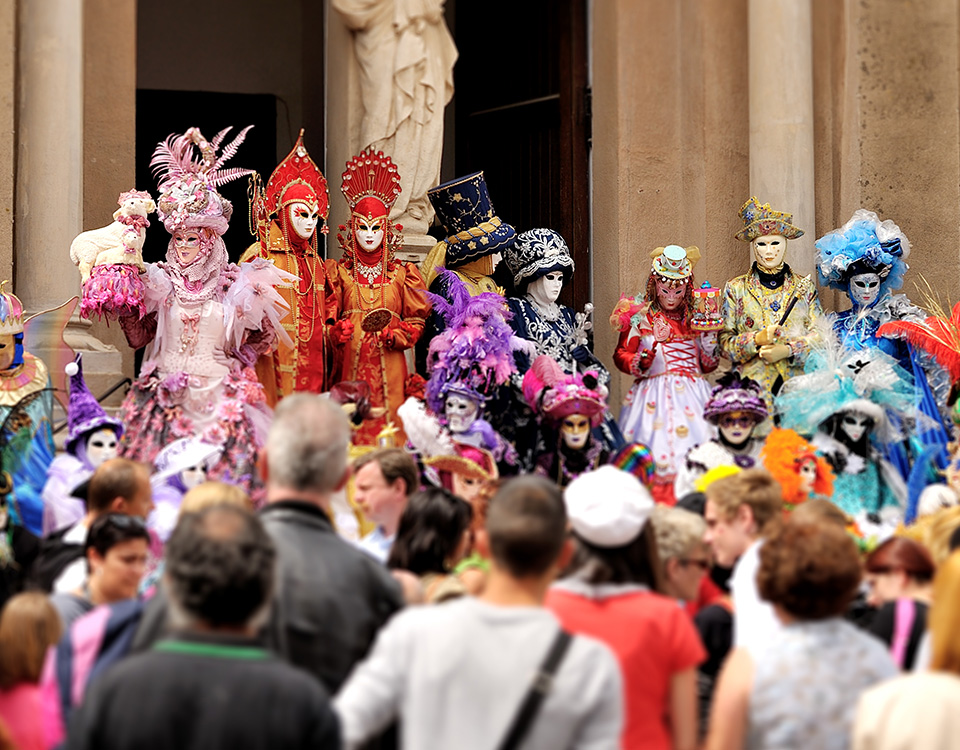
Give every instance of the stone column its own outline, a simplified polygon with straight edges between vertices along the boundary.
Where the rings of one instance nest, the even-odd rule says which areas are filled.
[[[15,106],[14,95],[16,79],[16,0],[0,0],[0,76],[0,280],[13,280],[13,219],[15,156]]]
[[[69,259],[69,247],[74,237],[82,231],[83,201],[83,13],[84,3],[73,0],[44,0],[44,2],[19,2],[17,134],[18,159],[16,176],[15,275],[14,291],[21,298],[28,315],[57,307],[80,292],[79,276]],[[120,353],[113,347],[102,344],[89,333],[90,323],[73,316],[64,337],[74,349],[85,352],[85,372],[120,372]],[[46,352],[34,350],[34,354],[44,359]]]
[[[815,273],[815,240],[813,78],[811,8],[810,0],[749,0],[748,13],[749,59],[750,191],[774,209],[793,213],[795,224],[805,231],[804,236],[788,244],[787,261],[798,274]]]

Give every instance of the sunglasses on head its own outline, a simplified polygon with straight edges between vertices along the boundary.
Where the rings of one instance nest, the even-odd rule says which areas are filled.
[[[145,522],[140,517],[126,514],[109,514],[103,517],[105,523],[109,524],[121,529],[136,528],[146,528]]]

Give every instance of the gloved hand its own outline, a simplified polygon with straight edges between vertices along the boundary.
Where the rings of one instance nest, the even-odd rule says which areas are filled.
[[[792,353],[790,347],[786,344],[773,344],[769,345],[761,346],[759,353],[760,358],[769,364],[777,362],[790,357]]]
[[[343,344],[352,339],[354,330],[354,326],[353,322],[347,319],[340,319],[333,325],[331,334],[333,341],[338,344]]]
[[[776,340],[781,334],[780,326],[772,324],[765,327],[755,334],[755,342],[758,347],[761,347],[774,344]]]
[[[574,347],[571,353],[575,361],[582,363],[593,361],[593,353],[584,345],[581,345]]]

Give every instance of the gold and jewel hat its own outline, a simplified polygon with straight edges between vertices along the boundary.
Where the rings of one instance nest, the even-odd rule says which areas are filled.
[[[761,204],[756,197],[752,197],[740,208],[739,215],[744,224],[744,228],[736,234],[735,238],[742,241],[751,242],[759,236],[780,235],[789,240],[798,238],[804,234],[802,230],[792,224],[792,214],[771,209],[770,204]]]

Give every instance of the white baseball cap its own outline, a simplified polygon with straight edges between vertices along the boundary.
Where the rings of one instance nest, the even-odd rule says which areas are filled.
[[[575,533],[585,541],[598,547],[609,548],[621,547],[633,541],[640,534],[653,511],[655,504],[649,492],[634,475],[609,465],[580,475],[571,482],[565,490],[564,497],[568,518]]]

